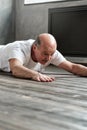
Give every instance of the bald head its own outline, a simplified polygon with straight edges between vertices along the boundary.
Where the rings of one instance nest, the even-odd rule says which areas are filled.
[[[46,33],[41,34],[39,35],[39,39],[42,45],[43,43],[45,47],[47,47],[52,46],[53,48],[58,46],[57,45],[55,38],[54,39],[53,35]]]
[[[39,46],[43,44],[45,48],[47,48],[51,46],[51,47],[56,48],[57,48],[57,44],[55,38],[53,37],[54,36],[48,33],[43,33],[39,35],[36,40],[35,43]]]

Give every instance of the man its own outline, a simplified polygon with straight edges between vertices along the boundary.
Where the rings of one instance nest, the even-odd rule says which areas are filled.
[[[87,67],[84,66],[79,64],[72,63],[69,61],[67,61],[57,49],[57,44],[55,39],[52,35],[47,33],[42,33],[44,34],[40,34],[35,41],[31,39],[29,40],[22,41],[18,41],[4,45],[0,46],[0,69],[3,71],[9,72],[11,71],[14,77],[15,76],[21,78],[26,78],[31,79],[37,81],[48,82],[52,82],[54,79],[54,77],[52,77],[45,75],[41,73],[45,67],[49,65],[50,64],[52,64],[58,67],[66,70],[75,74],[82,76],[87,76]]]

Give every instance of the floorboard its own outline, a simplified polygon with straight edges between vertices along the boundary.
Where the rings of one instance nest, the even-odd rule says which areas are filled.
[[[79,77],[63,70],[57,69],[55,67],[51,66],[50,67],[46,69],[45,73],[51,75],[55,76],[55,81],[48,83],[49,82],[42,83],[44,82],[38,82],[30,80],[25,79],[21,79],[15,78],[10,74],[2,72],[0,72],[0,130],[87,130],[87,78],[85,77]]]

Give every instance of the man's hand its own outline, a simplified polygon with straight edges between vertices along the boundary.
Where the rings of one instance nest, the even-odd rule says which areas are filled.
[[[36,75],[31,78],[34,80],[40,82],[50,82],[54,81],[54,79],[56,78],[52,77],[39,73],[38,71],[37,74],[34,74]]]

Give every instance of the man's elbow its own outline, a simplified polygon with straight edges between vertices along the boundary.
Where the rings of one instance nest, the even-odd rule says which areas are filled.
[[[11,71],[13,76],[15,77],[19,77],[19,75],[16,67],[14,67]]]
[[[12,75],[15,77],[19,77],[16,75],[18,75],[16,71],[12,70]]]

